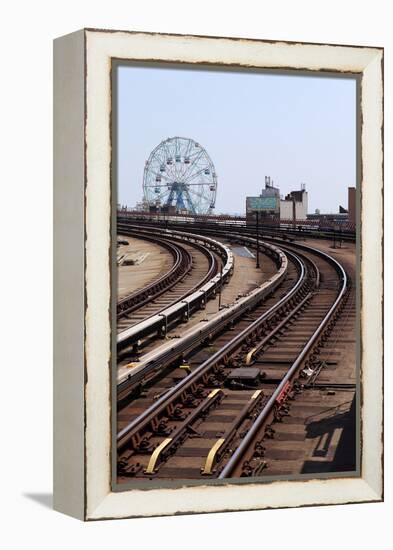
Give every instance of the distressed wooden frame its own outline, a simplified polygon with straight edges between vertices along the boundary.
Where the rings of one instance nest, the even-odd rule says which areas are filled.
[[[55,274],[54,385],[54,508],[62,512],[86,520],[313,505],[379,501],[383,499],[383,231],[383,48],[295,43],[213,37],[172,35],[85,29],[54,41],[54,141],[55,223],[54,238]],[[287,70],[347,72],[361,75],[361,354],[361,440],[362,446],[361,473],[359,477],[261,483],[232,484],[144,490],[138,489],[116,492],[111,490],[111,383],[110,372],[111,350],[110,273],[111,249],[111,62],[119,59],[207,64]]]

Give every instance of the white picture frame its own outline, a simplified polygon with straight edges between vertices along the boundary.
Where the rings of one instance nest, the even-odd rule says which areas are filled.
[[[55,237],[54,426],[54,509],[83,520],[91,520],[178,514],[379,501],[383,499],[383,229],[383,48],[278,42],[218,37],[188,36],[85,29],[54,40],[54,189]],[[111,193],[111,68],[114,60],[124,60],[223,65],[274,70],[344,73],[358,73],[361,83],[361,183],[360,274],[361,288],[361,472],[359,477],[261,483],[203,485],[191,487],[112,491],[111,448]]]

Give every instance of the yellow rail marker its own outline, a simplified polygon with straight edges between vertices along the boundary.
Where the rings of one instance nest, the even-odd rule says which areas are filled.
[[[253,357],[254,352],[255,354],[256,348],[254,348],[247,354],[246,359],[246,365],[248,365],[250,364]]]
[[[225,438],[219,438],[216,442],[212,447],[209,452],[204,466],[201,470],[202,475],[211,475],[214,462],[217,453],[225,441]],[[251,397],[251,400],[255,400],[262,392],[262,390],[256,390]],[[217,392],[219,390],[215,390],[211,393]],[[209,397],[212,395],[210,393]]]
[[[151,474],[155,473],[155,469],[156,463],[161,453],[164,449],[172,440],[172,438],[166,438],[166,439],[162,441],[160,445],[154,450],[151,456],[147,467],[145,471],[146,474]]]
[[[204,466],[201,471],[202,475],[208,475],[212,474],[212,469],[214,462],[214,460],[218,451],[226,439],[222,438],[218,439],[209,452]]]
[[[160,445],[154,450],[151,456],[147,467],[144,474],[151,474],[155,473],[155,468],[157,461],[159,458],[161,453],[168,445],[172,440],[172,438],[167,438],[162,441]],[[210,399],[216,395],[216,394],[222,390],[219,389],[213,389],[206,398]]]
[[[215,389],[211,391],[209,395],[208,393],[208,399],[210,399],[216,395],[220,390],[221,389]]]

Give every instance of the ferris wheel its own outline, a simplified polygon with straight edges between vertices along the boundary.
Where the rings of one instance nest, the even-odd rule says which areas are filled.
[[[215,206],[217,187],[217,177],[213,163],[206,151],[200,144],[189,138],[173,137],[162,141],[151,153],[145,165],[143,183],[144,200],[150,205],[154,205],[158,207],[165,207],[174,206],[177,212],[186,211],[193,214],[210,214]]]

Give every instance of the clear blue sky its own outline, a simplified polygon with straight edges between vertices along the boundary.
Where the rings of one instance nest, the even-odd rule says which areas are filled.
[[[323,212],[337,212],[339,204],[347,208],[347,186],[356,186],[356,83],[354,79],[265,74],[253,72],[236,72],[148,67],[123,66],[118,68],[118,202],[130,206],[141,200],[144,165],[151,151],[164,139],[175,136],[189,137],[200,143],[212,158],[218,177],[218,186],[215,213],[244,213],[246,195],[258,195],[264,185],[264,176],[269,174],[283,195],[299,187],[303,181],[309,194],[309,214],[318,208]]]

